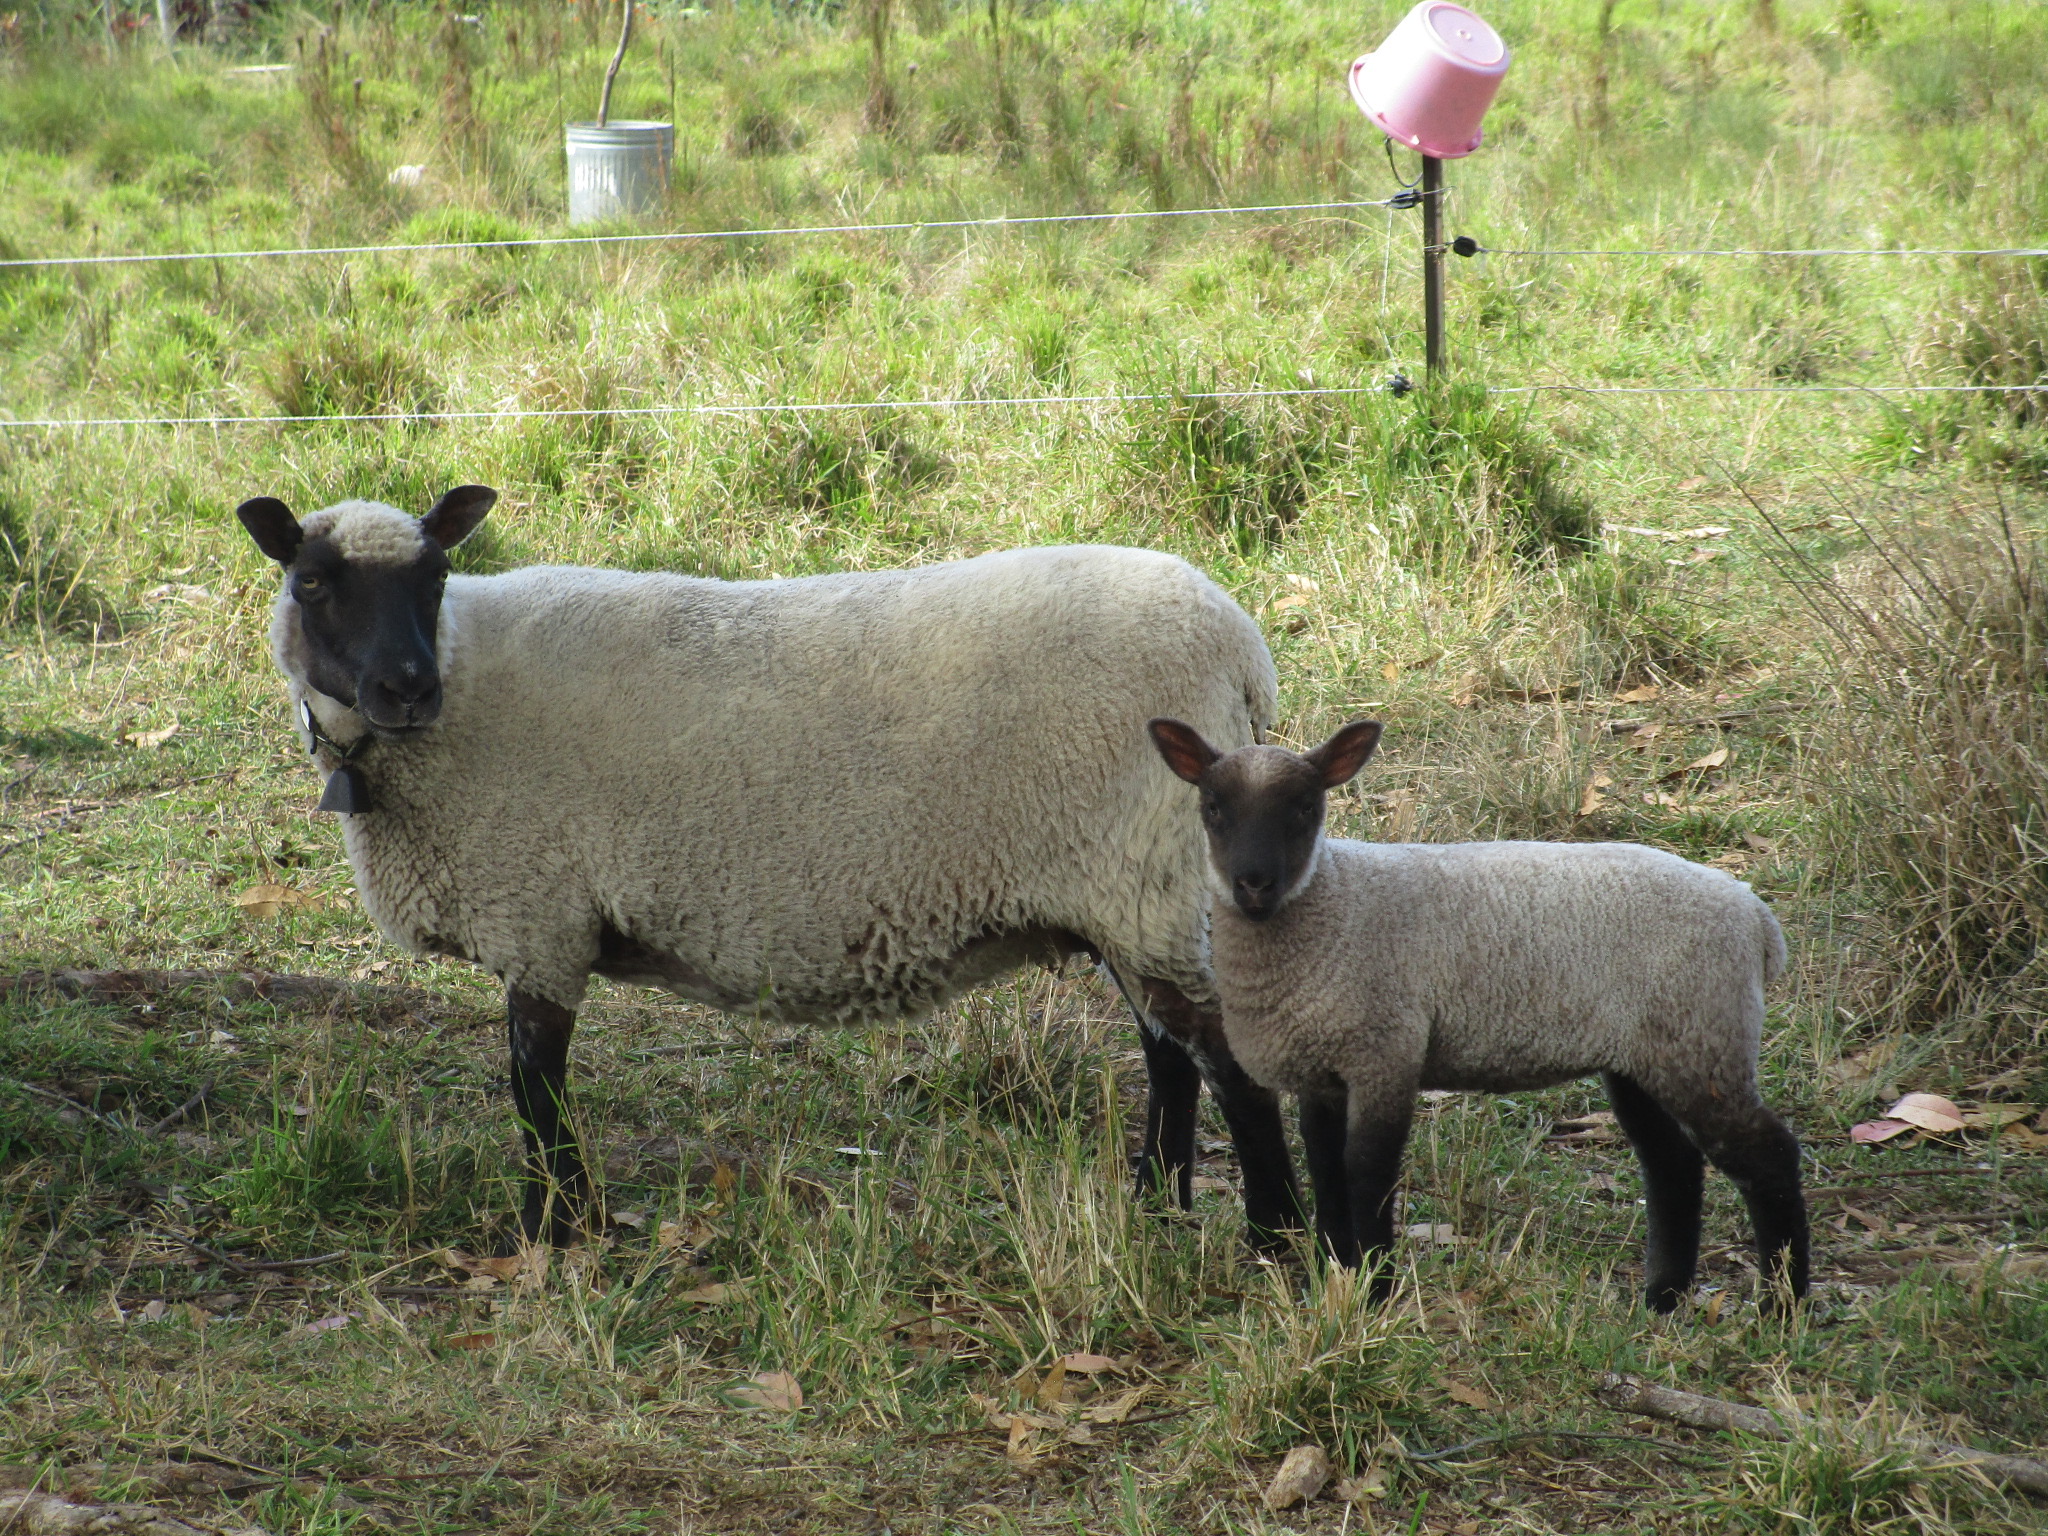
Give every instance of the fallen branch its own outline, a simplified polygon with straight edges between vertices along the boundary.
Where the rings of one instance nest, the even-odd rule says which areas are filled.
[[[1610,1408],[1656,1417],[1698,1429],[1745,1433],[1771,1439],[1789,1439],[1801,1421],[1795,1416],[1655,1385],[1621,1373],[1605,1374],[1596,1395]],[[2025,1458],[1984,1452],[1968,1447],[1923,1441],[1907,1441],[1897,1447],[1922,1470],[1942,1470],[1964,1466],[2037,1497],[2048,1498],[2048,1464]]]
[[[144,970],[90,970],[62,968],[0,975],[0,997],[47,992],[70,999],[101,1003],[133,1005],[196,988],[212,989],[231,1002],[264,1001],[284,1010],[329,1010],[351,1004],[366,1005],[381,1015],[417,1012],[436,1001],[419,989],[349,981],[316,975],[267,973],[262,971]]]
[[[40,1098],[55,1103],[117,1131],[131,1134],[135,1128],[128,1125],[62,1093],[17,1079],[6,1079],[11,1085]]]
[[[1802,712],[1812,706],[1804,704],[1785,702],[1726,712],[1715,715],[1666,720],[1656,720],[1648,717],[1612,719],[1604,723],[1604,730],[1611,735],[1626,735],[1651,724],[1695,728],[1729,728],[1759,717]]]
[[[1480,1447],[1531,1439],[1548,1440],[1612,1441],[1647,1444],[1671,1453],[1696,1456],[1700,1453],[1690,1447],[1656,1437],[1618,1433],[1577,1432],[1554,1430],[1530,1430],[1484,1435],[1433,1451],[1414,1452],[1403,1449],[1403,1458],[1412,1463],[1430,1463],[1457,1459],[1464,1454]]]
[[[167,1234],[184,1246],[239,1273],[250,1274],[292,1270],[322,1265],[349,1257],[348,1251],[337,1251],[308,1258],[277,1261],[243,1260],[178,1234]]]
[[[162,1135],[180,1123],[203,1104],[216,1086],[216,1078],[209,1076],[192,1096],[159,1120],[147,1127],[147,1135]]]

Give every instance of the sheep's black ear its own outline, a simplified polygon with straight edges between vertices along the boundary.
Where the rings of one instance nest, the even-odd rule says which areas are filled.
[[[421,531],[445,551],[458,545],[474,531],[497,500],[498,494],[494,489],[479,485],[463,485],[447,491],[421,520]]]
[[[1198,783],[1206,769],[1221,756],[1193,727],[1171,717],[1159,717],[1148,722],[1148,728],[1157,749],[1169,768],[1179,777],[1190,783]]]
[[[1375,720],[1358,720],[1343,726],[1322,744],[1304,755],[1305,759],[1318,770],[1324,790],[1332,789],[1348,781],[1358,773],[1374,753],[1382,732],[1382,723]]]
[[[236,509],[236,515],[261,551],[280,565],[289,566],[294,560],[303,540],[303,533],[297,520],[285,503],[273,497],[257,497],[245,501]]]

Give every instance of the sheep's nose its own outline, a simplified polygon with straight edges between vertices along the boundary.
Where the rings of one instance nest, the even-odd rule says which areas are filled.
[[[430,673],[425,673],[415,666],[407,665],[384,684],[397,701],[407,704],[415,704],[426,698],[438,689],[438,679]]]
[[[1275,882],[1272,877],[1265,875],[1240,875],[1235,882],[1238,891],[1245,896],[1255,898],[1263,898],[1269,895],[1274,888]]]

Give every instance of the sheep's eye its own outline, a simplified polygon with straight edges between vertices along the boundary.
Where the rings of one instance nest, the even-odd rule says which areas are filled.
[[[319,577],[307,575],[302,575],[297,578],[297,590],[302,595],[319,593],[325,590],[325,582]]]

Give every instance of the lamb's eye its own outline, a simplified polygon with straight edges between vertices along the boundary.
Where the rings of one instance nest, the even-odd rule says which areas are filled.
[[[301,595],[318,593],[325,590],[325,582],[319,577],[307,575],[302,575],[297,580],[297,588]]]

